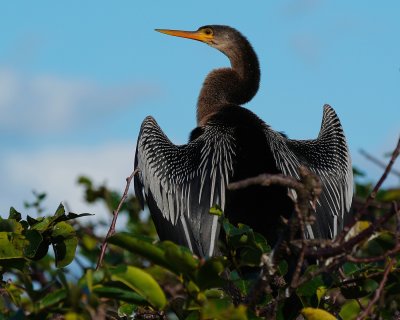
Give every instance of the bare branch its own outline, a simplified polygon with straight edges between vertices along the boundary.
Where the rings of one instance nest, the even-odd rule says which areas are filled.
[[[392,249],[387,251],[383,254],[379,256],[374,257],[360,258],[355,257],[351,256],[347,256],[347,261],[353,262],[356,263],[369,263],[376,262],[380,261],[385,260],[389,257],[393,257],[394,256],[400,252],[400,245],[396,245],[395,248]]]
[[[382,161],[378,159],[374,156],[370,154],[366,151],[360,148],[359,153],[362,155],[367,159],[370,161],[385,170],[387,165]],[[391,173],[399,177],[400,177],[400,171],[397,170],[392,168],[390,173]]]
[[[394,163],[400,153],[400,137],[397,143],[397,144],[397,145],[393,152],[390,160],[384,172],[372,191],[366,200],[364,207],[361,211],[363,211],[368,207],[370,202],[375,199],[376,195],[386,178],[389,173],[392,169]]]
[[[387,213],[378,219],[372,224],[357,235],[342,243],[334,242],[335,246],[322,248],[318,249],[309,249],[304,253],[308,257],[320,258],[325,257],[334,257],[332,256],[343,254],[353,249],[354,246],[370,236],[380,227],[385,223],[393,216],[397,214],[397,206],[393,205],[391,210]]]
[[[388,277],[389,274],[393,266],[396,262],[396,260],[392,259],[387,265],[384,272],[383,277],[378,288],[375,292],[373,299],[370,300],[367,307],[357,318],[357,320],[361,320],[366,319],[372,311],[373,306],[378,300],[381,297],[383,289],[387,281]]]
[[[115,233],[115,227],[118,215],[125,200],[126,200],[131,182],[133,178],[139,171],[139,169],[135,169],[131,174],[130,176],[126,178],[126,186],[123,194],[117,207],[113,212],[113,218],[110,227],[101,247],[101,251],[98,260],[96,267],[96,271],[97,270],[99,269],[104,258],[105,253],[107,246],[107,239]]]
[[[255,177],[249,178],[237,182],[229,183],[228,189],[232,190],[236,190],[244,188],[255,185],[270,186],[274,184],[283,186],[295,189],[300,189],[304,187],[297,179],[281,174],[262,174]]]

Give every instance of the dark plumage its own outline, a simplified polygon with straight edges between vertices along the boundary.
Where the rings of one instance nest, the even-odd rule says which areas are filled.
[[[193,252],[201,256],[210,256],[214,254],[220,228],[217,217],[209,214],[210,206],[217,205],[223,208],[226,216],[234,223],[245,223],[264,235],[272,246],[277,241],[280,216],[289,217],[294,209],[286,188],[277,186],[265,187],[256,186],[235,192],[226,190],[228,183],[265,173],[281,173],[298,178],[298,166],[305,165],[320,177],[323,185],[323,191],[316,209],[316,223],[307,227],[307,237],[334,238],[341,229],[349,212],[352,196],[352,174],[350,157],[344,135],[338,118],[330,106],[325,106],[320,134],[316,140],[291,140],[274,131],[253,113],[240,106],[251,100],[258,90],[260,78],[258,59],[249,42],[235,29],[225,26],[204,26],[194,32],[165,30],[157,30],[166,34],[198,40],[218,49],[230,59],[231,68],[215,69],[206,77],[198,99],[197,112],[198,127],[192,131],[188,144],[179,146],[173,144],[165,135],[152,117],[147,117],[142,124],[137,144],[135,164],[140,173],[135,179],[135,193],[144,202],[143,191],[161,240],[170,240],[189,247]]]

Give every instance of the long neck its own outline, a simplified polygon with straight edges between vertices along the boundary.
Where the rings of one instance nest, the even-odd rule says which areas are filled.
[[[221,51],[230,58],[231,68],[224,68],[211,71],[207,76],[205,80],[198,99],[197,110],[197,121],[199,126],[204,125],[212,114],[214,114],[228,104],[242,105],[250,101],[254,96],[258,90],[260,78],[260,72],[258,59],[253,49],[248,41],[243,37],[238,45],[236,42],[235,45]]]

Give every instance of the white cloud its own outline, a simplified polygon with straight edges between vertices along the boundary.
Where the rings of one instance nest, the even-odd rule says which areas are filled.
[[[89,212],[97,216],[85,218],[97,221],[101,218],[107,221],[111,219],[105,208],[100,205],[89,205],[83,201],[83,188],[78,186],[76,181],[78,176],[83,174],[90,177],[97,184],[105,182],[110,188],[123,192],[125,185],[125,178],[130,175],[134,165],[134,153],[135,147],[134,143],[125,143],[115,143],[94,147],[74,147],[59,149],[52,148],[40,151],[30,152],[19,151],[3,155],[0,161],[0,174],[2,178],[2,185],[8,187],[0,193],[0,213],[4,217],[10,206],[15,206],[18,211],[26,212],[22,205],[23,200],[33,200],[32,191],[34,189],[39,192],[46,192],[48,196],[45,201],[45,205],[49,212],[53,212],[61,201],[65,201],[71,211],[76,213]],[[130,189],[133,193],[133,184]]]
[[[301,16],[306,14],[317,10],[324,2],[325,1],[319,0],[294,0],[296,1],[291,1],[287,3],[286,3],[282,6],[284,15],[285,15],[291,18]]]
[[[19,127],[29,132],[49,132],[55,129],[62,130],[81,123],[93,117],[94,112],[98,116],[105,116],[118,110],[129,107],[139,99],[154,94],[157,90],[152,86],[133,83],[129,83],[113,86],[104,86],[92,81],[80,79],[71,79],[58,76],[42,74],[38,75],[30,75],[21,73],[16,70],[8,68],[0,68],[0,125],[3,130],[14,130]]]
[[[322,44],[316,35],[310,32],[311,33],[303,33],[292,36],[290,40],[290,44],[295,53],[309,66],[315,66],[319,63],[319,59],[321,54]]]

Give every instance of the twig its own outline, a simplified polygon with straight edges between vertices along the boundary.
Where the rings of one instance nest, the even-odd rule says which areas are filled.
[[[392,167],[397,157],[399,156],[400,152],[400,137],[397,143],[397,145],[393,152],[390,160],[384,172],[372,191],[366,200],[366,201],[362,210],[360,211],[364,211],[369,205],[370,201],[374,200],[378,191],[385,180],[387,176],[392,169]]]
[[[261,174],[257,176],[249,178],[236,182],[230,183],[228,189],[232,190],[236,190],[244,188],[255,185],[266,186],[270,186],[275,184],[295,189],[300,189],[304,186],[296,179],[292,177],[281,174]]]
[[[305,255],[308,257],[320,258],[325,257],[331,257],[345,253],[354,248],[355,245],[359,243],[363,240],[366,239],[375,232],[375,230],[383,224],[387,222],[391,217],[397,214],[396,207],[397,206],[393,205],[391,210],[387,213],[378,219],[372,224],[361,232],[355,236],[344,242],[339,245],[336,241],[335,246],[317,249],[310,249],[306,250]]]
[[[394,202],[393,205],[396,212],[396,233],[399,238],[400,235],[400,209],[399,211],[398,206],[396,202]]]
[[[356,283],[369,279],[373,279],[379,277],[380,277],[383,275],[384,271],[379,271],[381,272],[376,272],[368,274],[355,278],[347,279],[340,282],[341,283],[336,286],[341,287],[346,286],[350,284]],[[394,270],[393,269],[392,273],[400,273],[400,269],[398,268]]]
[[[123,194],[117,207],[118,208],[113,211],[113,218],[110,227],[106,236],[102,244],[101,249],[100,255],[96,266],[96,270],[98,270],[103,260],[107,246],[107,239],[115,233],[115,227],[118,215],[125,200],[126,200],[131,182],[133,178],[139,171],[139,169],[135,169],[131,174],[130,176],[126,178],[126,186]]]
[[[359,153],[362,155],[367,159],[378,166],[384,169],[386,168],[386,164],[382,161],[370,154],[366,151],[360,148]],[[390,173],[391,173],[399,177],[400,177],[400,171],[396,170],[397,169],[392,169]]]
[[[302,276],[302,278],[298,280],[297,287],[298,287],[314,278],[319,275],[321,274],[330,272],[337,269],[337,267],[343,265],[346,261],[346,257],[344,256],[338,256],[340,257],[336,257],[330,261],[327,265],[325,261],[325,263],[323,266],[322,263],[320,268],[306,274]]]
[[[387,251],[383,254],[379,256],[373,257],[363,258],[359,258],[351,256],[347,256],[347,261],[355,263],[369,263],[376,262],[384,260],[389,257],[393,257],[394,256],[400,252],[400,247],[398,244],[395,248]]]
[[[378,300],[381,297],[383,289],[387,281],[388,277],[389,274],[394,264],[396,263],[396,259],[392,259],[388,264],[386,267],[384,274],[379,286],[374,295],[373,299],[370,300],[367,307],[357,318],[357,320],[361,320],[366,319],[371,312],[373,306]]]
[[[297,263],[292,279],[290,286],[293,288],[297,288],[298,286],[299,279],[302,268],[304,261],[305,254],[306,248],[307,248],[305,244],[303,244],[299,257]]]

